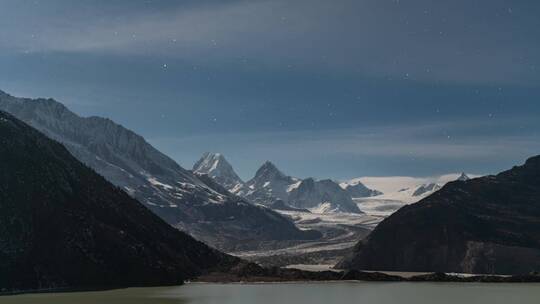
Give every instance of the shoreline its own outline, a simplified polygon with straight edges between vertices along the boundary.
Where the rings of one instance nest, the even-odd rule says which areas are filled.
[[[475,283],[499,284],[503,283],[514,284],[540,283],[540,275],[536,274],[516,275],[485,275],[463,274],[441,273],[427,273],[408,277],[388,274],[384,272],[368,271],[358,271],[354,270],[337,272],[335,271],[311,272],[294,269],[284,269],[283,276],[240,276],[236,274],[226,273],[210,273],[199,277],[193,280],[189,280],[179,285],[163,285],[102,287],[72,288],[68,287],[60,288],[36,289],[28,290],[6,291],[0,292],[0,297],[4,297],[34,294],[68,293],[91,292],[101,292],[134,288],[179,287],[186,285],[209,284],[232,285],[252,285],[275,284],[315,284],[344,283],[348,282],[353,283],[371,282],[386,283],[462,283],[466,284]]]
[[[261,284],[293,284],[302,283],[319,284],[332,283],[355,282],[400,283],[462,283],[466,284],[475,283],[498,284],[535,284],[540,283],[540,277],[536,276],[500,276],[496,275],[490,276],[470,276],[466,277],[443,274],[432,273],[427,275],[410,277],[412,278],[400,277],[397,279],[381,280],[373,279],[344,279],[322,280],[290,279],[262,278],[248,278],[212,279],[204,278],[200,280],[196,280],[184,283],[187,285],[202,284],[242,285]]]
[[[228,272],[212,272],[198,277],[194,282],[218,283],[251,283],[255,282],[260,283],[268,282],[272,283],[291,282],[319,282],[342,281],[361,281],[384,282],[458,282],[469,283],[474,282],[497,283],[540,283],[540,274],[535,273],[516,275],[496,275],[476,274],[444,273],[424,272],[420,273],[400,271],[380,271],[338,270],[310,271],[292,268],[270,267],[262,267],[254,263],[248,263],[239,265]]]

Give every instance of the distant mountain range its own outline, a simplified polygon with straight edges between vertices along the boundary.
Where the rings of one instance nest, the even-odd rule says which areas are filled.
[[[38,289],[82,289],[181,284],[183,280],[192,278],[206,271],[230,268],[240,260],[221,253],[170,226],[120,189],[114,186],[73,157],[65,147],[10,115],[0,110],[0,290],[7,291]]]
[[[267,161],[258,169],[253,178],[246,182],[242,181],[235,172],[233,168],[227,161],[224,156],[218,153],[205,153],[199,161],[192,167],[195,173],[207,174],[231,192],[252,202],[270,207],[279,201],[283,209],[285,204],[292,208],[311,210],[317,212],[339,212],[362,213],[351,197],[367,197],[381,194],[380,192],[368,188],[359,182],[352,184],[340,184],[331,180],[316,180],[312,178],[301,179],[289,176],[280,171],[272,162]]]
[[[8,112],[62,144],[79,160],[131,195],[172,225],[215,247],[228,251],[249,247],[257,248],[259,242],[304,239],[311,239],[318,235],[312,231],[304,231],[297,228],[291,220],[269,209],[254,205],[239,197],[226,192],[220,192],[208,185],[190,171],[186,170],[146,142],[142,137],[108,119],[97,117],[82,118],[52,99],[35,99],[17,98],[0,91],[0,110]],[[213,171],[222,169],[218,167]]]
[[[386,188],[389,186],[394,189],[386,189],[386,192],[372,197],[356,197],[354,200],[363,211],[367,214],[386,217],[406,205],[417,202],[424,198],[429,196],[441,189],[448,181],[460,180],[464,181],[470,179],[466,173],[459,174],[450,174],[438,177],[427,178],[397,177],[357,178],[343,184],[353,184],[362,180]]]
[[[462,176],[456,181],[448,183],[438,191],[416,203],[402,208],[379,224],[371,234],[357,245],[353,254],[338,265],[337,267],[370,270],[415,271],[423,272],[427,271],[496,274],[521,274],[540,270],[540,155],[530,159],[523,165],[493,176],[487,176],[471,179]]]
[[[361,208],[369,212],[376,208],[381,211],[374,210],[374,215],[388,215],[405,205],[416,202],[436,192],[444,185],[451,175],[441,177],[440,181],[409,185],[405,188],[385,193],[369,188],[362,182],[363,178],[357,178],[339,183],[329,179],[323,180],[318,180],[311,178],[301,179],[287,175],[280,170],[270,161],[266,161],[256,172],[254,177],[246,182],[241,179],[230,164],[222,154],[206,152],[194,165],[193,172],[200,174],[206,174],[229,191],[254,203],[271,207],[278,206],[282,210],[291,208],[309,210],[317,213],[328,212],[339,212],[362,213]],[[453,177],[454,180],[469,180],[468,174],[462,173]]]

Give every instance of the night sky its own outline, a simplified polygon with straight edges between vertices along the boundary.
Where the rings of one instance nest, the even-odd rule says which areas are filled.
[[[540,153],[540,0],[464,0],[444,1],[422,0],[290,1],[144,1],[0,0],[0,89],[17,96],[32,97],[53,97],[79,114],[105,116],[141,134],[151,143],[188,169],[204,151],[223,152],[244,179],[250,177],[263,161],[269,159],[292,176],[342,179],[361,176],[384,176],[395,175],[426,176],[462,171],[480,174],[493,173],[523,162],[527,157]]]

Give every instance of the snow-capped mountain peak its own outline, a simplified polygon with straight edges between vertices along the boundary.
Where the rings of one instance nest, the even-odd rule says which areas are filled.
[[[289,204],[294,207],[301,208],[306,208],[311,210],[316,213],[337,212],[362,213],[352,199],[351,195],[337,183],[329,179],[320,180],[316,180],[312,178],[308,178],[303,180],[300,184],[289,193]]]
[[[283,173],[270,161],[266,161],[256,172],[255,176],[251,180],[247,181],[243,187],[235,192],[235,194],[245,197],[253,202],[265,205],[273,204],[277,199],[285,201],[288,201],[288,191],[294,184],[298,182],[298,179],[288,176]]]
[[[300,179],[286,175],[281,171],[270,161],[266,161],[257,171],[254,177],[233,193],[246,198],[252,202],[268,206],[272,206],[275,202],[279,201],[295,208],[321,210],[341,212],[361,213],[352,199],[351,195],[336,182],[328,179],[322,180],[317,180],[313,178]],[[331,207],[322,209],[318,208],[323,204]]]
[[[233,168],[223,155],[219,153],[211,153],[207,152],[203,154],[200,160],[196,162],[193,168],[193,171],[198,174],[205,174],[209,176],[221,185],[227,189],[231,190],[243,184],[243,182],[239,176],[236,173]]]
[[[278,178],[281,179],[286,177],[285,174],[280,171],[272,162],[268,161],[266,161],[257,171],[255,175],[254,179],[262,179],[269,180]]]
[[[471,179],[466,173],[461,173],[461,174],[457,179],[457,181],[467,181]]]

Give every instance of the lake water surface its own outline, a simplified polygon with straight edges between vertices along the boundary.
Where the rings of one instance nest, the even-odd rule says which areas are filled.
[[[185,303],[216,304],[290,304],[336,304],[343,303],[388,304],[392,303],[409,304],[419,304],[450,303],[455,304],[470,303],[481,304],[514,303],[525,304],[540,303],[540,284],[493,284],[469,283],[465,284],[453,283],[387,283],[355,282],[340,282],[338,283],[302,283],[280,284],[192,284],[176,287],[150,288],[138,288],[99,292],[43,294],[34,294],[0,297],[0,304],[108,304],[181,304]]]

